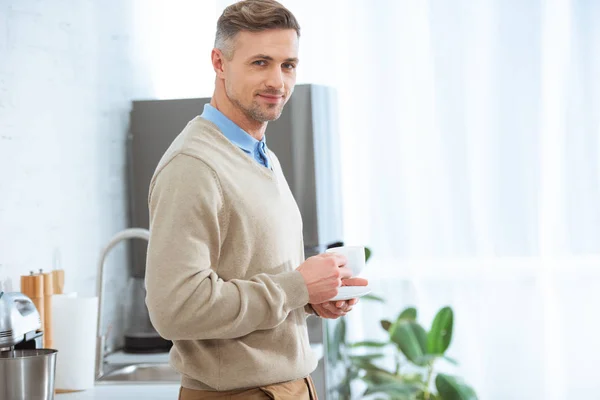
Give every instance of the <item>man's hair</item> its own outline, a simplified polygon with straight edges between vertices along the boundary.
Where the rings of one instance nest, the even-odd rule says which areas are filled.
[[[224,10],[217,23],[217,29],[215,41],[215,47],[221,50],[229,60],[233,55],[233,39],[240,31],[259,32],[274,29],[294,29],[300,38],[300,27],[296,19],[292,13],[280,3],[274,0],[243,0],[229,6]]]

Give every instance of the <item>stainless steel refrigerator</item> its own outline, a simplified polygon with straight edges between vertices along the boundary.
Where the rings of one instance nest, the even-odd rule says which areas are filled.
[[[330,244],[342,241],[342,212],[336,91],[328,87],[307,84],[298,85],[279,119],[268,124],[266,136],[267,146],[277,155],[303,218],[303,231],[306,257],[323,252]],[[160,158],[172,141],[192,118],[201,114],[204,106],[211,98],[135,101],[131,113],[131,124],[129,140],[130,200],[131,226],[148,228],[148,214],[147,199],[150,180]],[[131,272],[138,285],[132,289],[131,314],[138,315],[137,320],[126,334],[126,341],[135,349],[137,343],[150,343],[148,337],[156,334],[150,324],[144,302],[143,280],[145,271],[146,243],[132,242]],[[326,328],[320,318],[310,317],[308,321],[310,342],[323,344],[323,356],[316,371],[312,374],[320,400],[326,397],[326,374]],[[140,332],[135,332],[136,327],[142,327]]]

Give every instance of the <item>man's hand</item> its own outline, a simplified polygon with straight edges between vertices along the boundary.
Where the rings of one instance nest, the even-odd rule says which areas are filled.
[[[356,298],[345,301],[332,301],[319,304],[310,304],[319,317],[329,319],[336,319],[347,314],[358,301],[359,299]]]
[[[308,258],[305,262],[300,265],[297,270],[302,274],[308,290],[309,296],[309,303],[316,304],[322,303],[334,297],[338,294],[339,287],[343,285],[343,279],[348,278],[352,275],[351,271],[344,266],[347,262],[346,257],[342,255],[333,253],[324,253]]]
[[[354,298],[349,300],[330,301],[319,304],[311,304],[312,307],[320,317],[330,319],[336,319],[347,314],[347,313],[351,311],[353,306],[358,303],[358,298]],[[368,280],[361,278],[350,278],[342,280],[342,286],[364,286],[368,285]]]

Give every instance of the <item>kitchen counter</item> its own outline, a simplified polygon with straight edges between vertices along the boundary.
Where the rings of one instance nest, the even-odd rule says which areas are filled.
[[[96,385],[93,389],[82,391],[56,395],[54,400],[129,400],[133,399],[156,400],[178,400],[179,384],[166,384],[162,385],[146,384],[138,384],[140,385],[128,384],[124,385],[120,384],[108,385],[109,384]]]

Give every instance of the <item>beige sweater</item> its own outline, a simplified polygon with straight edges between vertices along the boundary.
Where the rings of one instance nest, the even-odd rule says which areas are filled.
[[[149,198],[150,216],[150,234],[146,271],[147,303],[152,323],[162,336],[174,342],[170,357],[172,365],[182,374],[182,386],[193,389],[226,390],[267,385],[305,377],[316,368],[317,360],[310,348],[304,310],[309,298],[307,288],[301,275],[296,269],[304,260],[301,216],[274,153],[269,153],[274,170],[263,167],[230,142],[212,123],[198,117],[189,123],[164,154],[151,181]]]

